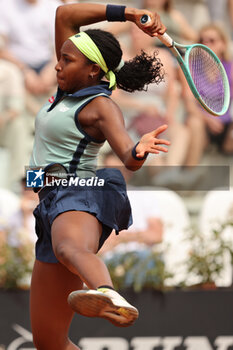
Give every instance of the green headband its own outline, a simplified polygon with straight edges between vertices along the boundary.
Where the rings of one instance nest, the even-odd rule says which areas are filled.
[[[116,79],[115,75],[113,71],[109,70],[103,57],[100,51],[92,39],[85,32],[81,32],[79,33],[74,35],[70,37],[69,38],[80,51],[89,59],[93,62],[97,63],[105,73],[105,75],[106,79],[110,81],[109,88],[111,88],[115,89],[116,87]]]

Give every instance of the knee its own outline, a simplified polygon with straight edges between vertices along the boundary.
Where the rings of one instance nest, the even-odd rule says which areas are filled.
[[[76,245],[72,244],[69,244],[69,242],[63,241],[64,242],[60,242],[53,246],[54,253],[56,257],[59,261],[65,265],[66,265],[73,261],[74,256],[79,254],[80,256],[84,251],[85,253],[85,249]]]
[[[64,263],[70,260],[71,253],[72,249],[69,245],[64,242],[62,242],[53,246],[54,253],[56,257],[60,262]]]

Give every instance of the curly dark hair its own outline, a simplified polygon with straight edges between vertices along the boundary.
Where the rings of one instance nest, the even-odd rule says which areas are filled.
[[[142,50],[140,55],[138,55],[131,60],[126,62],[119,72],[115,71],[119,64],[122,57],[122,51],[118,40],[109,32],[98,29],[90,29],[85,31],[95,43],[99,49],[109,69],[115,72],[116,77],[117,87],[128,92],[147,90],[149,84],[153,83],[157,84],[164,80],[164,72],[163,65],[160,59],[156,57],[158,53],[155,51],[151,56]],[[101,79],[105,74],[102,70],[100,77]]]

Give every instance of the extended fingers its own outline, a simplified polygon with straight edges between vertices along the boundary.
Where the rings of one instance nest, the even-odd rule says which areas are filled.
[[[158,24],[154,26],[153,29],[152,34],[153,32],[153,36],[162,35],[166,32],[167,29],[164,24],[160,21],[156,23]]]
[[[162,125],[156,129],[151,132],[151,135],[153,135],[153,137],[156,137],[163,132],[168,128],[168,125],[166,124],[164,124]]]
[[[154,142],[155,144],[159,144],[170,145],[170,141],[163,139],[155,139]]]
[[[158,154],[161,152],[158,150],[153,148],[149,148],[151,149],[147,152],[150,153],[154,154]],[[143,157],[144,157],[145,153],[146,152],[140,152],[135,155],[140,158]]]
[[[165,152],[168,152],[168,149],[164,147],[159,145],[154,145],[156,146],[152,146],[151,149],[153,150]]]
[[[145,32],[152,37],[154,37],[158,35],[158,34],[161,35],[165,33],[166,29],[166,28],[161,22],[161,25],[153,24],[154,25],[149,25],[143,29],[144,31]]]

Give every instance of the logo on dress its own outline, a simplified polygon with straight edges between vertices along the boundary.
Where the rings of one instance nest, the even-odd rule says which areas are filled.
[[[48,100],[51,104],[55,101],[55,97],[53,96],[48,99]]]

